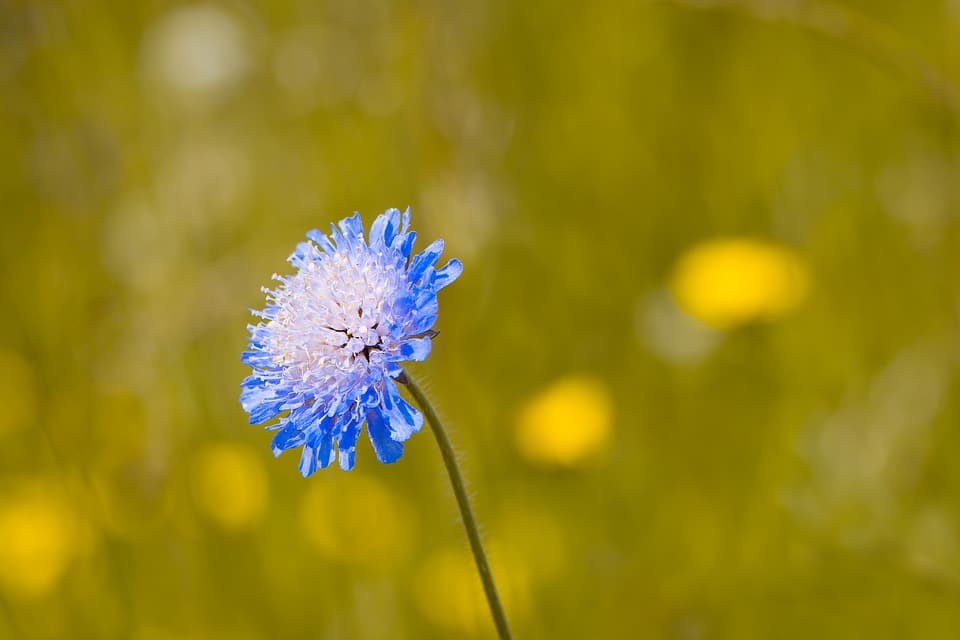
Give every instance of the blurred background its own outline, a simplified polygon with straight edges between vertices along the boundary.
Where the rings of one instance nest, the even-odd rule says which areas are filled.
[[[410,206],[421,242],[440,236],[467,270],[443,295],[434,354],[416,369],[454,433],[517,638],[960,638],[960,392],[957,379],[960,252],[960,3],[955,0],[519,2],[229,0],[209,2],[0,1],[0,409],[0,638],[372,639],[491,638],[493,633],[437,449],[428,432],[412,438],[400,463],[380,466],[363,438],[356,470],[299,477],[295,453],[272,459],[268,434],[249,425],[238,401],[249,308],[264,304],[260,291],[305,233],[360,210],[367,224],[385,208]]]

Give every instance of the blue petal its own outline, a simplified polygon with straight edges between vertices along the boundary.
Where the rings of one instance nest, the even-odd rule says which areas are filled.
[[[434,284],[436,277],[436,271],[433,266],[428,266],[423,272],[423,274],[418,284],[422,290],[428,290],[431,292],[435,292]]]
[[[270,446],[275,457],[279,456],[284,451],[296,447],[304,443],[306,439],[305,434],[297,425],[288,425],[276,433]]]
[[[419,282],[425,270],[435,264],[443,250],[444,244],[443,239],[437,239],[421,252],[412,258],[408,272],[408,281],[414,283]]]
[[[424,338],[410,339],[400,345],[400,353],[407,359],[415,361],[422,361],[426,359],[430,353],[432,344],[430,338]]]
[[[356,447],[356,443],[359,433],[361,424],[359,420],[351,418],[348,424],[344,426],[343,430],[339,437],[337,442],[338,446],[339,462],[341,469],[348,471],[352,469],[355,461]]]
[[[301,430],[306,431],[316,429],[318,423],[317,414],[317,403],[307,404],[307,399],[305,395],[301,394],[296,396],[297,401],[288,401],[292,410],[287,417],[287,422]]]
[[[340,221],[340,228],[346,241],[346,246],[351,250],[356,250],[362,247],[364,243],[364,236],[362,222],[359,213],[354,213],[353,215]]]
[[[458,259],[452,259],[436,272],[436,289],[438,290],[447,286],[457,279],[461,274],[463,270],[463,265]]]
[[[335,253],[336,249],[329,237],[318,230],[314,229],[307,232],[306,237],[315,243],[326,253],[330,254]]]
[[[303,448],[298,468],[301,474],[304,478],[308,477],[314,473],[318,467],[317,450],[309,444],[305,444]]]
[[[413,315],[413,321],[408,328],[409,335],[416,335],[423,332],[432,327],[437,318],[437,314],[440,310],[440,306],[437,300],[437,294],[429,289],[421,291],[414,304],[416,311]]]
[[[399,246],[399,250],[404,258],[409,258],[416,239],[416,232],[411,231],[397,238],[401,238]]]
[[[296,247],[294,253],[290,255],[288,259],[291,264],[298,269],[302,268],[308,262],[314,260],[319,257],[316,247],[312,244],[308,242],[301,242]]]
[[[376,218],[371,227],[369,235],[369,243],[371,247],[381,248],[386,248],[391,245],[397,233],[400,221],[400,213],[398,209],[389,209]]]
[[[360,396],[358,403],[364,407],[370,407],[379,405],[380,401],[379,394],[372,383]]]
[[[255,373],[248,376],[241,382],[241,388],[245,390],[262,389],[268,383],[264,375],[265,374]],[[243,397],[243,392],[241,395],[241,402]]]
[[[317,449],[317,460],[321,469],[328,467],[336,457],[336,453],[333,448],[333,439],[331,431],[327,430],[321,435],[319,445]]]
[[[395,440],[401,442],[406,441],[412,434],[417,432],[421,429],[423,422],[423,417],[417,410],[403,399],[395,383],[388,379],[385,384],[384,403],[384,413],[391,431],[391,437]]]
[[[248,410],[250,414],[249,420],[250,424],[255,425],[262,424],[274,418],[282,412],[283,400],[272,402],[265,402],[255,406]]]
[[[337,250],[347,250],[350,246],[341,231],[335,223],[331,223],[331,230],[330,237],[332,238],[332,242],[335,246]]]
[[[259,350],[244,351],[241,356],[241,362],[245,365],[255,368],[271,368],[274,366],[273,361],[273,357],[269,354]]]
[[[261,404],[266,401],[276,400],[277,396],[274,388],[266,388],[266,382],[260,375],[252,375],[245,378],[241,386],[240,402],[243,409],[248,412],[252,410],[255,406]]]
[[[392,309],[393,314],[398,317],[402,317],[417,309],[417,297],[411,293],[398,298],[394,303]]]
[[[435,298],[432,303],[424,308],[418,311],[413,322],[409,326],[408,330],[410,335],[418,335],[430,329],[434,324],[437,318],[438,312],[438,304]]]
[[[392,378],[398,378],[403,371],[402,367],[394,363],[390,363],[386,363],[385,372],[388,376]]]
[[[396,462],[402,455],[403,445],[392,438],[390,430],[385,421],[384,416],[377,410],[373,409],[367,412],[367,431],[377,459],[382,463],[388,464]]]

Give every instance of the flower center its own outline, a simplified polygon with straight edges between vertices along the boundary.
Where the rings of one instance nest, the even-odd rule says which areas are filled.
[[[334,332],[341,333],[346,337],[345,349],[356,357],[362,357],[369,362],[370,355],[371,351],[382,351],[382,343],[379,335],[376,331],[378,328],[379,323],[375,323],[368,328],[366,325],[361,324],[354,328],[349,328],[340,330],[330,327],[326,327]],[[376,341],[371,344],[366,341],[371,337]]]
[[[309,263],[295,275],[282,279],[285,285],[273,293],[278,310],[272,322],[274,329],[270,346],[276,363],[287,367],[288,375],[306,380],[315,376],[329,377],[343,371],[370,368],[372,354],[388,351],[395,347],[389,337],[390,313],[393,301],[402,288],[404,275],[386,256],[367,248],[347,254],[324,255],[319,261]]]

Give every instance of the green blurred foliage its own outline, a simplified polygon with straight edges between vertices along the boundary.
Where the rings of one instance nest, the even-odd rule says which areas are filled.
[[[248,309],[304,232],[359,210],[367,222],[386,207],[411,205],[420,239],[442,236],[467,271],[443,296],[434,354],[416,370],[454,429],[517,638],[956,638],[960,633],[960,399],[957,388],[960,245],[960,111],[940,89],[960,77],[960,2],[851,1],[831,5],[781,0],[554,3],[234,0],[206,4],[70,1],[0,3],[0,306],[0,638],[385,638],[492,637],[438,453],[428,434],[414,437],[398,465],[378,466],[366,444],[351,475],[331,469],[303,481],[292,454],[272,460],[266,434],[248,425],[237,401]],[[789,309],[744,311],[742,320],[717,328],[677,302],[670,280],[679,261],[707,240],[746,237],[788,249],[810,283]],[[730,279],[737,291],[762,268],[733,256]],[[714,295],[709,264],[701,293]],[[537,437],[558,442],[538,454]]]

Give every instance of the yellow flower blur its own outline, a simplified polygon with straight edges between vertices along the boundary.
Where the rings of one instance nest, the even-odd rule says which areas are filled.
[[[687,313],[711,327],[724,330],[759,320],[771,320],[791,312],[805,300],[809,291],[810,281],[808,268],[800,256],[789,248],[771,243],[743,238],[731,238],[714,240],[695,246],[680,258],[672,275],[671,289],[676,301]]]
[[[520,412],[517,419],[516,442],[519,452],[530,461],[561,466],[574,466],[602,450],[608,442],[612,428],[613,404],[609,394],[603,383],[593,378],[582,376],[572,376],[558,381],[532,398]]]
[[[230,443],[222,443],[209,446],[200,452],[194,462],[192,485],[194,497],[198,507],[206,516],[227,530],[238,530],[246,528],[258,522],[266,509],[268,498],[268,482],[265,471],[256,454],[247,447]]]
[[[406,502],[375,477],[360,475],[355,472],[346,477],[311,483],[301,505],[300,520],[307,540],[316,552],[327,559],[359,565],[371,569],[390,569],[405,556],[412,542],[415,525],[414,516]]]
[[[36,486],[4,501],[0,506],[0,584],[10,593],[29,598],[42,596],[54,588],[68,567],[76,549],[75,531],[73,514],[60,499]]]

